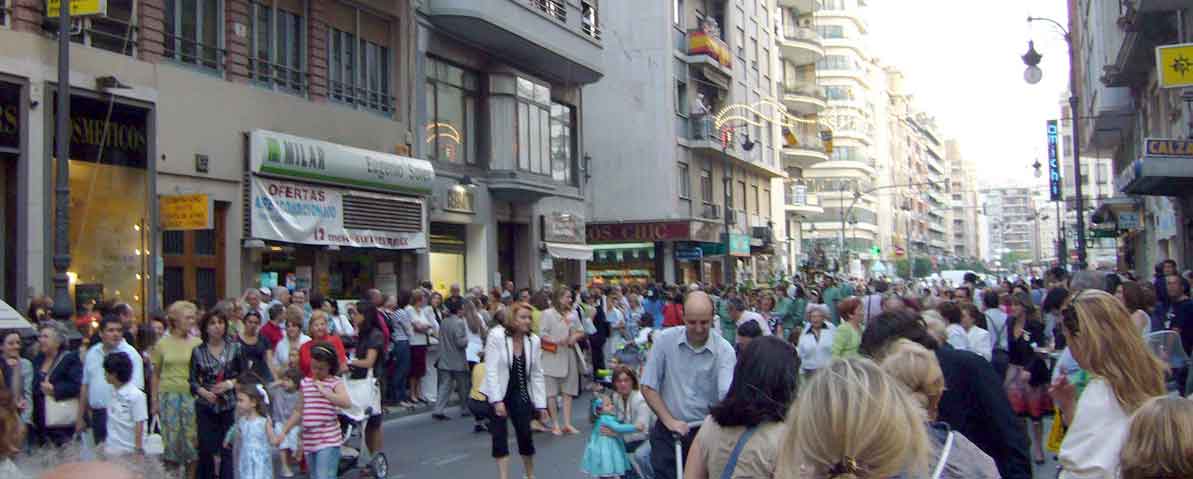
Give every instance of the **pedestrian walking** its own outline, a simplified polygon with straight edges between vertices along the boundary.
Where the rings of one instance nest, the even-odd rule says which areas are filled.
[[[1061,419],[1069,427],[1061,445],[1059,460],[1062,469],[1061,478],[1113,477],[1119,469],[1120,454],[1127,436],[1131,416],[1147,399],[1166,394],[1164,381],[1166,366],[1151,353],[1136,330],[1125,307],[1111,295],[1099,290],[1086,290],[1076,295],[1062,312],[1062,324],[1072,354],[1078,365],[1093,376],[1078,398],[1075,384],[1069,382],[1067,371],[1062,371],[1049,391],[1061,413]]]
[[[456,296],[446,300],[446,314],[440,326],[440,343],[441,351],[436,369],[438,376],[438,394],[432,418],[438,420],[448,420],[449,418],[445,413],[452,391],[456,392],[463,410],[470,389],[466,349],[469,343],[467,324],[461,316],[464,301],[462,297]]]
[[[710,297],[703,292],[697,291],[689,294],[683,305],[683,327],[669,328],[657,334],[643,373],[643,394],[658,419],[650,434],[652,468],[657,479],[681,479],[675,477],[675,462],[685,460],[699,426],[711,408],[725,396],[732,381],[736,357],[732,345],[721,336],[710,334],[714,313],[714,305]],[[674,434],[681,437],[683,457],[676,458]]]
[[[311,375],[303,377],[300,387],[301,392],[294,410],[280,432],[273,439],[276,448],[294,427],[301,425],[301,439],[310,479],[333,479],[337,477],[342,436],[338,419],[338,410],[353,407],[345,383],[332,373],[341,369],[339,354],[329,342],[320,341],[312,343],[311,354]]]
[[[497,326],[489,332],[485,352],[485,380],[481,391],[493,407],[493,420],[488,424],[492,439],[492,455],[496,459],[500,479],[508,479],[509,459],[508,436],[508,423],[514,427],[519,453],[524,464],[525,478],[534,479],[534,457],[535,452],[530,423],[533,415],[545,420],[546,414],[547,396],[544,387],[543,359],[540,338],[530,333],[531,313],[529,307],[521,304],[514,304],[505,317],[505,324]]]
[[[235,389],[247,367],[239,342],[227,340],[225,318],[222,313],[213,311],[205,314],[199,322],[202,344],[196,346],[191,356],[189,372],[189,384],[191,392],[195,395],[195,410],[197,429],[198,457],[196,477],[231,479],[233,472],[232,453],[222,447],[225,436],[235,422],[236,393]],[[218,467],[215,462],[218,457]]]
[[[794,346],[776,337],[760,337],[741,350],[733,375],[733,380],[726,397],[713,407],[697,433],[686,461],[685,478],[703,479],[722,478],[744,479],[766,477],[774,477],[781,446],[787,427],[784,422],[788,410],[797,393],[799,363]]]
[[[928,477],[932,453],[928,433],[922,421],[923,412],[902,385],[867,358],[848,358],[833,361],[805,385],[786,416],[787,430],[778,457],[775,479],[799,479],[885,478],[903,474],[907,477]]]
[[[276,437],[273,425],[268,418],[267,396],[264,387],[260,384],[250,384],[246,383],[236,386],[236,422],[228,432],[224,440],[225,449],[235,448],[238,452],[235,467],[237,479],[274,479],[272,456]]]

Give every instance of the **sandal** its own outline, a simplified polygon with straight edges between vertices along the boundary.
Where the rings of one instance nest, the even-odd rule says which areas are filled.
[[[581,434],[579,430],[571,426],[565,426],[567,427],[563,428],[563,432],[564,432],[570,435],[576,435]]]

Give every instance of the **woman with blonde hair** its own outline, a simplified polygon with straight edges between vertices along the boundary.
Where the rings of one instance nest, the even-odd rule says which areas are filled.
[[[932,456],[929,438],[924,424],[926,416],[905,388],[871,361],[862,357],[834,361],[809,380],[786,415],[787,433],[780,451],[775,478],[780,479],[811,478],[822,479],[870,479],[887,478],[902,473],[917,477],[925,475]]]
[[[1071,353],[1080,367],[1092,376],[1078,400],[1075,385],[1069,382],[1066,371],[1061,371],[1049,391],[1059,408],[1063,420],[1069,427],[1060,450],[1059,461],[1063,469],[1060,478],[1113,477],[1118,471],[1120,453],[1126,440],[1131,415],[1148,399],[1165,394],[1164,376],[1166,368],[1148,349],[1123,304],[1111,295],[1099,290],[1085,290],[1075,296],[1068,306],[1061,308],[1061,320]]]
[[[552,307],[542,312],[540,327],[542,336],[542,367],[545,380],[545,389],[548,400],[547,405],[552,423],[551,433],[558,436],[564,433],[579,434],[579,430],[572,425],[572,400],[580,394],[580,359],[576,344],[584,337],[584,330],[579,316],[574,305],[572,292],[564,287],[556,290],[552,296]],[[556,398],[562,398],[562,412],[556,409]]]
[[[1193,477],[1193,400],[1169,397],[1157,397],[1147,401],[1137,410],[1131,422],[1127,438],[1120,455],[1120,478],[1125,479],[1173,479]]]
[[[923,346],[906,339],[899,339],[887,348],[881,362],[882,369],[903,384],[926,413],[928,431],[937,452],[936,466],[932,478],[998,478],[1000,475],[994,460],[958,431],[952,431],[946,423],[937,421],[939,404],[945,389],[944,377],[936,355]]]
[[[157,343],[151,356],[155,378],[151,382],[153,402],[150,413],[158,418],[164,447],[162,459],[173,467],[187,469],[190,476],[194,474],[193,466],[198,457],[196,446],[197,430],[194,393],[189,382],[190,368],[193,350],[202,343],[200,338],[189,334],[196,322],[198,309],[195,304],[185,301],[176,301],[167,308],[167,332]]]

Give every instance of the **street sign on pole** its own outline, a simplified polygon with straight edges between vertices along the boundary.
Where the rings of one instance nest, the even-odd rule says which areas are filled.
[[[1158,75],[1158,87],[1163,88],[1177,88],[1193,86],[1193,42],[1184,44],[1168,45],[1156,47],[1156,63]]]
[[[105,16],[107,13],[107,0],[69,0],[70,17],[92,16],[96,15]],[[59,15],[60,5],[60,0],[47,0],[47,17],[56,19]]]

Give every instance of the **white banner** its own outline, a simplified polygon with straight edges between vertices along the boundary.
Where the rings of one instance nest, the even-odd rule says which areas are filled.
[[[252,176],[251,235],[254,238],[304,244],[393,249],[418,249],[427,247],[426,237],[424,232],[403,233],[372,230],[350,229],[344,227],[343,199],[345,190],[305,183],[275,180]]]

